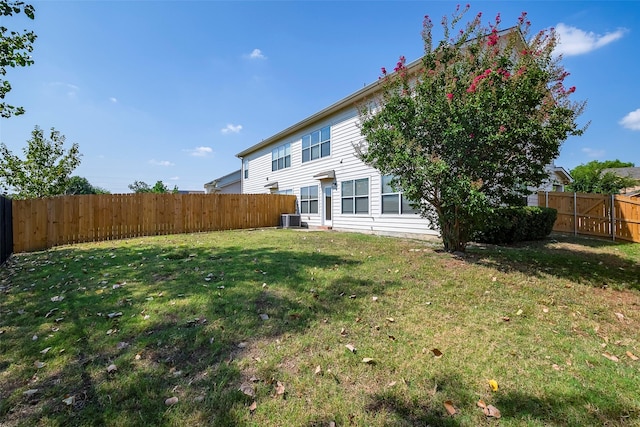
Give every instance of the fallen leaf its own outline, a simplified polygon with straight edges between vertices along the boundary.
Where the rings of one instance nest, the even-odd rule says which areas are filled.
[[[37,393],[38,391],[38,389],[31,389],[24,391],[22,394],[29,397]]]
[[[372,298],[372,302],[373,300],[374,302],[378,300],[378,297],[377,296],[373,296]]]
[[[69,406],[74,404],[75,400],[75,396],[71,396],[62,400],[62,402]]]
[[[51,298],[51,301],[54,302],[59,302],[63,300],[64,300],[64,296],[55,296]]]
[[[623,321],[625,317],[622,313],[620,313],[616,312],[615,314],[614,312],[615,316],[619,319],[617,320]]]
[[[435,348],[431,350],[431,351],[436,358],[438,358],[442,357],[443,354],[439,349]]]
[[[503,315],[502,320],[506,322],[510,321],[510,318],[508,316],[504,316]]]
[[[260,314],[260,316],[261,320],[265,321],[269,319],[269,318],[268,314],[264,313]]]
[[[109,373],[113,373],[113,372],[117,371],[117,366],[114,364],[110,364],[107,368],[107,372]]]
[[[124,314],[121,312],[113,312],[108,314],[108,318],[111,319],[113,318],[122,316]]]
[[[552,367],[554,370],[559,371],[561,370],[560,366],[556,364],[553,364]]]
[[[340,335],[342,336],[346,336],[347,334],[346,330],[345,328],[341,328]]]
[[[244,383],[240,386],[239,390],[246,395],[250,397],[255,397],[255,391],[253,385],[249,383]]]
[[[346,348],[353,353],[356,353],[357,350],[356,349],[352,344],[349,344],[345,345]]]
[[[480,400],[477,402],[477,406],[483,409],[487,408],[485,407],[487,406],[483,400]]]
[[[609,353],[610,352],[606,352],[602,354],[602,355],[608,359],[615,362],[619,362],[619,360],[616,356]]]
[[[46,354],[50,349],[51,351],[51,347],[48,347],[39,352],[42,354]]]
[[[521,309],[519,309],[516,314],[517,315],[519,316],[523,314],[523,310]]]
[[[498,385],[497,381],[492,379],[493,380],[489,380],[488,382],[493,392],[498,391]]]
[[[448,400],[443,402],[445,408],[448,414],[451,416],[455,415],[458,411],[457,410],[454,406],[452,401]]]
[[[252,401],[254,402],[249,406],[249,410],[250,412],[254,412],[257,408],[257,403],[256,401]]]
[[[370,364],[374,364],[376,363],[374,359],[372,358],[363,358],[362,361],[363,363]]]
[[[639,357],[635,356],[634,354],[629,351],[627,351],[626,354],[631,360],[635,361],[639,360]]]
[[[170,398],[167,398],[164,403],[166,404],[164,405],[171,406],[177,404],[179,400],[178,397],[174,396]]]
[[[117,345],[117,349],[120,350],[122,350],[128,347],[129,345],[129,343],[125,342],[119,342]]]
[[[499,419],[501,416],[500,412],[495,406],[491,405],[487,405],[483,410],[484,414],[488,417]]]
[[[39,361],[35,361],[34,364],[34,366],[38,369],[43,368],[46,364],[43,362]]]
[[[387,320],[387,321],[392,323],[396,321],[395,320],[393,317],[389,317],[385,319]]]
[[[276,388],[276,395],[283,395],[285,392],[285,388],[284,384],[279,381],[277,381]]]
[[[241,342],[237,344],[237,347],[242,349],[247,347],[248,343],[246,342]]]
[[[319,365],[317,366],[316,367],[314,373],[316,375],[322,375],[322,369],[320,365]]]

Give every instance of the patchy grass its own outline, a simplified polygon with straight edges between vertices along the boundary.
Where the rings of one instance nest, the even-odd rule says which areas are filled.
[[[345,233],[256,230],[146,238],[62,247],[43,252],[14,256],[0,272],[0,426],[146,426],[150,425],[289,426],[367,425],[374,426],[478,426],[492,423],[476,405],[479,399],[501,410],[500,426],[535,426],[640,425],[640,361],[632,359],[640,354],[640,246],[558,235],[551,240],[508,247],[472,246],[463,258],[440,251],[438,243]],[[445,402],[449,400],[458,413],[449,417]],[[497,380],[498,391],[491,391],[489,379]],[[165,400],[175,397],[178,403],[167,405]]]

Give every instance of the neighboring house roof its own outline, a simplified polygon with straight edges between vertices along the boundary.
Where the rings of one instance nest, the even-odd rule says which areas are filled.
[[[607,174],[605,173],[611,172],[618,176],[623,177],[629,177],[640,181],[640,167],[624,167],[622,168],[608,168],[602,170],[602,174]]]
[[[292,134],[343,109],[354,105],[379,91],[383,84],[383,80],[380,79],[372,83],[333,104],[274,135],[236,154],[237,157],[242,158],[249,154],[280,140]],[[422,57],[408,64],[406,68],[408,72],[416,71],[422,63]],[[498,32],[499,35],[516,32],[520,33],[517,27],[512,27]]]
[[[557,176],[558,180],[564,184],[567,184],[573,182],[573,178],[572,177],[568,171],[562,167],[556,166],[556,164],[552,165],[552,172]]]
[[[204,184],[204,188],[219,189],[228,186],[241,181],[241,170],[239,169],[228,174],[213,180]]]

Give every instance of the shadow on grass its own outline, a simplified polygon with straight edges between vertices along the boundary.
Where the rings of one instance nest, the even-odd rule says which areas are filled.
[[[34,424],[39,420],[67,425],[155,425],[196,424],[241,426],[253,399],[239,391],[239,384],[245,379],[235,360],[251,349],[252,341],[305,331],[314,321],[350,310],[354,302],[345,296],[365,289],[383,291],[370,281],[351,278],[340,270],[358,261],[316,251],[293,250],[274,246],[246,248],[238,247],[168,247],[142,243],[117,244],[113,248],[87,249],[80,247],[65,248],[28,256],[36,258],[30,265],[20,264],[20,257],[14,259],[7,274],[15,278],[25,274],[33,284],[15,283],[4,290],[0,328],[10,327],[0,342],[2,353],[11,353],[11,360],[1,368],[6,380],[0,380],[0,422]],[[179,405],[165,406],[165,400],[173,396],[179,397]],[[32,365],[38,359],[48,364],[40,371]],[[27,396],[22,393],[27,389],[38,389],[35,394]],[[106,368],[112,365],[117,369],[110,372]]]
[[[467,262],[494,267],[505,272],[517,272],[537,276],[550,275],[598,287],[613,287],[619,289],[633,289],[640,290],[640,260],[623,253],[611,253],[633,243],[618,243],[589,238],[578,238],[562,235],[555,235],[549,239],[503,246],[485,245],[470,246],[464,258]],[[584,248],[611,248],[608,252],[588,250]]]

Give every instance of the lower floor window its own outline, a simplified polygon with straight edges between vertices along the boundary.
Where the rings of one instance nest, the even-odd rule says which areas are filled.
[[[300,212],[303,214],[318,214],[318,186],[310,186],[301,188],[300,205]]]
[[[392,176],[386,175],[388,176],[382,176],[382,214],[414,214],[419,212],[411,206],[409,201],[404,196],[401,192],[397,191],[391,186]]]
[[[341,212],[344,214],[369,214],[369,178],[363,178],[361,179],[351,180],[342,182],[341,195]]]

